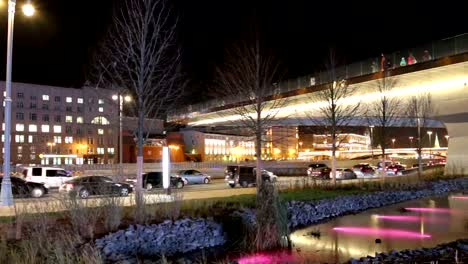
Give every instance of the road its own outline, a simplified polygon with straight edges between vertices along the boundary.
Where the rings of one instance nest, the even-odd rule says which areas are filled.
[[[77,206],[87,206],[89,207],[102,206],[112,200],[118,199],[118,203],[123,206],[130,206],[134,205],[134,196],[132,194],[127,197],[119,197],[97,196],[84,200],[76,200],[79,203],[73,203],[75,200],[66,197],[55,189],[50,191],[50,193],[44,197],[36,199],[32,198],[20,199],[15,199],[15,207],[0,207],[0,216],[10,216],[15,215],[15,209],[20,212],[49,212],[69,210]],[[174,189],[172,195],[166,195],[163,189],[158,189],[151,191],[145,191],[145,201],[148,203],[159,203],[177,200],[188,200],[227,197],[245,194],[254,194],[257,190],[253,187],[244,188],[238,187],[234,188],[228,187],[223,179],[214,179],[210,184],[187,185],[182,189]],[[281,189],[293,186],[301,186],[307,179],[307,177],[280,177],[278,179],[278,185]],[[355,183],[363,180],[361,179],[357,180],[346,180],[340,181],[344,184]],[[331,181],[325,180],[323,181],[317,180],[317,184],[328,183]],[[378,180],[376,178],[368,180]]]

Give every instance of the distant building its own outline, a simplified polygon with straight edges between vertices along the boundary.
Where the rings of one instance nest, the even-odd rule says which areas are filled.
[[[336,143],[338,152],[339,151],[366,150],[370,149],[370,135],[363,135],[348,133],[343,134],[338,134]],[[315,151],[332,151],[332,139],[331,135],[313,135],[313,140],[312,144]]]
[[[188,158],[197,161],[234,161],[253,160],[255,155],[255,146],[253,138],[251,137],[232,135],[208,133],[201,132],[193,130],[183,130],[178,133],[184,134],[183,135],[185,146],[185,152]]]
[[[118,162],[118,149],[119,127],[118,105],[112,98],[113,92],[105,89],[85,87],[79,89],[20,83],[12,83],[12,90],[11,163],[16,164],[36,164],[51,165],[74,164],[108,164]],[[124,158],[127,151],[131,153],[135,151],[133,136],[129,131],[134,131],[136,127],[135,118],[124,118]],[[153,122],[145,122],[146,124],[155,123],[148,131],[162,131],[162,121],[158,120]],[[5,125],[3,120],[2,129],[2,146],[5,139],[3,135]],[[4,117],[4,108],[0,108],[0,112]],[[4,82],[0,82],[0,86],[5,86]],[[1,157],[0,162],[3,163],[3,157]]]

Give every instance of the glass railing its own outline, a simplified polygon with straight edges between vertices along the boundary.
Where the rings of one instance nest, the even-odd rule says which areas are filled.
[[[457,36],[432,42],[415,48],[411,48],[390,53],[384,54],[386,60],[382,63],[381,57],[375,57],[335,68],[335,76],[339,79],[347,79],[374,73],[379,71],[404,67],[414,64],[421,63],[463,53],[468,52],[468,32]],[[233,97],[227,97],[223,98],[219,98],[188,106],[184,108],[174,110],[168,113],[168,120],[169,122],[187,118],[191,118],[200,114],[212,112],[214,108],[245,101],[245,98]],[[326,71],[322,71],[309,75],[283,81],[273,85],[268,95],[272,95],[292,91],[310,86],[324,84],[329,82],[330,73]]]

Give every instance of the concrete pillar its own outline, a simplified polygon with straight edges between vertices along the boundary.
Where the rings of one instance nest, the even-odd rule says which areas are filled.
[[[445,169],[445,175],[468,175],[468,121],[463,123],[445,123],[448,133],[449,137],[450,135],[447,156],[447,163]]]

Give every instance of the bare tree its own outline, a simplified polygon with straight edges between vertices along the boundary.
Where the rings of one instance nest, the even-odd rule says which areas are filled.
[[[416,149],[418,156],[418,177],[422,177],[422,145],[421,128],[426,128],[429,124],[430,119],[435,113],[435,108],[433,104],[432,97],[430,93],[426,93],[424,92],[410,98],[407,103],[407,114],[410,118],[412,120],[412,124],[417,127],[417,144]]]
[[[284,99],[279,98],[274,89],[273,84],[278,76],[279,65],[267,51],[261,46],[258,37],[253,43],[244,42],[234,47],[227,52],[226,63],[216,70],[218,78],[220,95],[235,99],[231,110],[224,111],[223,116],[234,116],[248,134],[252,135],[255,139],[256,174],[257,192],[257,230],[256,243],[257,249],[271,248],[278,245],[281,237],[275,215],[278,214],[274,199],[274,190],[262,182],[262,171],[263,167],[262,154],[263,136],[276,120],[280,107],[284,105]]]
[[[128,90],[134,97],[134,112],[138,119],[138,124],[136,133],[138,150],[137,163],[136,201],[138,205],[142,200],[143,147],[144,141],[144,126],[145,118],[161,118],[171,106],[176,98],[181,94],[181,87],[178,83],[180,68],[180,52],[175,43],[175,39],[177,20],[168,4],[169,0],[128,0],[122,2],[116,9],[113,19],[113,24],[98,51],[95,66],[102,77],[103,83],[110,87]]]
[[[385,167],[385,152],[388,142],[388,128],[394,125],[397,120],[399,120],[401,114],[403,114],[401,108],[403,105],[402,98],[388,94],[397,86],[397,79],[387,76],[388,72],[384,70],[382,78],[378,82],[375,89],[378,93],[378,98],[368,106],[368,111],[369,123],[378,127],[377,137],[377,141],[381,147],[382,155],[381,163],[382,167],[382,177],[386,176]]]
[[[336,152],[340,144],[345,138],[339,136],[342,132],[341,128],[348,126],[352,120],[360,114],[360,102],[348,103],[344,101],[356,92],[356,87],[348,85],[346,81],[337,77],[334,53],[330,52],[329,62],[327,66],[328,70],[328,82],[323,89],[313,93],[309,98],[313,102],[319,105],[318,109],[313,109],[306,112],[309,119],[318,126],[323,128],[326,135],[330,135],[332,140],[332,155],[331,170],[333,182],[336,185]]]

